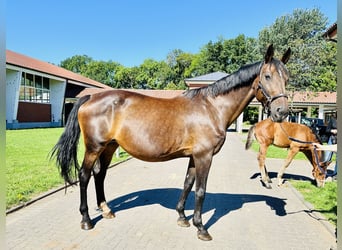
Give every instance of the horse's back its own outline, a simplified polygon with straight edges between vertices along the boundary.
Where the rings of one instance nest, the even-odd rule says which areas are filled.
[[[275,145],[275,146],[287,148],[292,146],[296,146],[303,147],[303,143],[301,144],[290,139],[295,138],[298,140],[308,142],[316,142],[317,140],[315,135],[310,128],[305,125],[296,123],[288,122],[281,122],[283,123],[274,122],[270,119],[265,119],[265,120],[258,122],[255,127],[255,135],[259,143],[263,143],[268,145],[271,144]]]
[[[155,127],[159,124],[168,125],[167,128],[170,129],[171,124],[177,125],[178,120],[176,118],[187,112],[190,106],[189,102],[185,98],[177,97],[170,99],[153,97],[134,92],[122,90],[111,90],[101,92],[91,95],[88,101],[82,105],[78,112],[78,116],[81,127],[85,130],[87,129],[96,131],[100,130],[102,134],[110,133],[113,140],[115,137],[115,133],[129,124],[130,128],[143,132],[149,128]]]
[[[287,135],[289,137],[295,138],[302,141],[307,142],[316,142],[317,140],[317,138],[315,134],[312,130],[312,129],[307,126],[303,124],[288,122],[282,122],[284,123],[277,124],[278,130],[283,130],[283,133]]]

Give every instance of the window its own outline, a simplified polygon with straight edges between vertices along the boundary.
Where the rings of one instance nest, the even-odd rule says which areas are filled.
[[[50,89],[49,78],[44,77],[27,73],[23,72],[22,75],[19,98],[20,101],[25,101],[41,103],[49,103],[50,101]]]

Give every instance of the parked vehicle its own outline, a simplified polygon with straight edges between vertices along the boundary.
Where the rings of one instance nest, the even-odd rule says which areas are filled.
[[[327,126],[324,124],[324,120],[323,119],[315,118],[301,117],[300,123],[305,125],[313,129],[320,138],[322,142],[322,143],[327,142],[328,142],[329,136],[329,135],[326,131]],[[297,122],[297,117],[290,117],[290,121],[293,122]]]

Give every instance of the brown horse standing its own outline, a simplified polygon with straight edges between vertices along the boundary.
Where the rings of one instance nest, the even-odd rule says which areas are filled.
[[[321,143],[314,132],[307,126],[302,124],[288,122],[276,123],[270,119],[266,119],[253,125],[249,130],[245,147],[248,149],[251,147],[253,140],[253,134],[260,145],[259,148],[258,159],[261,175],[261,179],[267,188],[271,188],[270,184],[271,182],[266,169],[265,163],[266,155],[268,147],[272,144],[275,146],[283,148],[288,148],[288,154],[284,164],[277,176],[279,187],[283,182],[282,176],[294,157],[299,152],[303,152],[312,164],[313,168],[312,173],[319,187],[324,185],[327,163],[317,162],[322,159],[323,153],[314,149],[313,143]]]
[[[178,224],[186,227],[190,225],[186,218],[184,211],[185,203],[195,181],[195,205],[193,223],[198,229],[198,237],[203,240],[209,240],[213,239],[202,224],[202,207],[206,190],[207,179],[213,156],[219,151],[225,141],[227,128],[241,113],[255,96],[270,113],[273,120],[279,122],[285,119],[288,114],[288,104],[285,89],[289,76],[288,72],[284,64],[288,61],[290,54],[290,48],[284,55],[281,61],[273,58],[274,52],[272,44],[267,50],[264,61],[258,62],[242,67],[236,72],[207,87],[187,91],[177,97],[170,99],[154,98],[131,92],[120,90],[111,90],[80,98],[71,112],[64,131],[52,152],[55,156],[62,175],[67,182],[72,183],[71,176],[73,167],[77,168],[80,185],[80,212],[82,216],[81,229],[92,229],[93,225],[88,213],[87,196],[87,187],[92,171],[94,175],[98,205],[103,211],[103,218],[113,218],[114,214],[107,205],[104,193],[103,184],[107,169],[114,152],[119,145],[134,157],[147,161],[164,161],[180,157],[190,157],[183,190],[176,208],[179,215]],[[77,161],[77,147],[80,132],[82,132],[85,145],[85,154],[80,170]]]

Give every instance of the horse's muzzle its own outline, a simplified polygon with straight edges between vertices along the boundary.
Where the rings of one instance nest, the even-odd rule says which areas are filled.
[[[283,122],[287,117],[289,113],[288,108],[287,98],[280,98],[271,103],[270,106],[270,116],[273,122]]]
[[[272,121],[277,122],[282,122],[286,119],[288,115],[288,111],[287,110],[285,111],[271,112],[271,115],[270,116]]]

